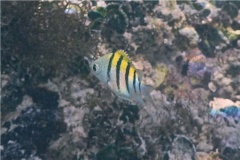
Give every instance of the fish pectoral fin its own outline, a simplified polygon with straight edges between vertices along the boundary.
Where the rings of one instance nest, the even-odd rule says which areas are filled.
[[[107,86],[111,88],[112,86],[109,80],[106,82]]]

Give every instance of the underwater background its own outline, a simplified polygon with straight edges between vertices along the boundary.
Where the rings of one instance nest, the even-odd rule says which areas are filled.
[[[71,0],[67,1],[1,1],[1,148],[1,160],[16,160],[20,159],[33,160],[118,160],[240,160],[240,27],[240,1],[199,0],[109,1]],[[154,87],[151,96],[157,108],[146,102],[145,109],[141,109],[136,105],[119,102],[115,95],[92,74],[88,62],[109,53],[113,53],[120,49],[125,51],[135,67],[143,73],[142,81]]]

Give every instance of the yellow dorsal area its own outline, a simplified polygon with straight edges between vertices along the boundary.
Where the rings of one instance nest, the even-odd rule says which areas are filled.
[[[123,56],[123,59],[121,63],[121,67],[120,69],[122,73],[124,71],[125,73],[128,63],[130,63],[130,77],[133,77],[133,74],[136,69],[134,65],[131,63],[130,59],[125,51],[121,50],[117,50],[114,54],[114,56],[112,61],[112,65],[111,67],[115,68],[120,57]],[[113,55],[111,54],[110,53],[109,58]],[[137,73],[137,78],[138,76],[138,71]]]
[[[122,60],[127,60],[125,61],[130,62],[130,59],[125,51],[121,50],[118,50],[114,53],[120,56],[118,57],[123,56],[125,58]]]

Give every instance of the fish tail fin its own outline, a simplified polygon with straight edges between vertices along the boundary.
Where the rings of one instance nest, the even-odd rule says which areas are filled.
[[[144,85],[146,84],[142,85],[142,92],[145,96],[145,94],[150,94],[154,89],[154,87],[149,85]]]
[[[142,88],[143,97],[144,95],[145,97],[148,101],[150,101],[151,104],[156,108],[157,108],[156,105],[153,100],[150,94],[154,89],[154,87],[149,85],[143,85]]]

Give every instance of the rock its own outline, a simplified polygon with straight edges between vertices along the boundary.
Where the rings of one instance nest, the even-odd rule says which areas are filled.
[[[240,48],[240,40],[238,40],[237,43],[238,48]]]
[[[106,5],[105,1],[101,0],[99,0],[98,2],[97,0],[97,5],[95,6],[102,7],[106,7]]]
[[[5,116],[6,114],[11,112],[15,110],[17,106],[18,105],[22,102],[24,94],[23,88],[19,86],[14,82],[9,83],[4,80],[4,84],[5,82],[7,83],[3,89],[2,87],[1,94],[2,92],[1,99],[1,105],[2,103],[1,110],[2,116]]]
[[[215,130],[215,133],[213,133],[213,144],[219,147],[220,152],[221,150],[221,155],[223,155],[226,159],[237,160],[239,159],[240,153],[240,149],[239,151],[240,145],[240,140],[239,138],[240,134],[240,130],[239,125],[236,125],[236,127],[224,126],[219,128]]]
[[[211,160],[211,155],[210,157],[207,153],[203,152],[197,152],[196,155],[197,155],[196,158],[198,160]]]
[[[203,119],[197,116],[196,117],[195,115],[194,120],[197,124],[198,126],[202,126],[204,123]]]
[[[67,14],[77,14],[78,12],[76,8],[68,8],[66,9],[65,9],[64,13]]]
[[[215,82],[221,81],[221,79],[225,76],[221,73],[219,72],[214,72],[213,76],[215,81],[217,81]],[[220,83],[221,82],[219,82],[219,83]]]
[[[189,26],[186,27],[179,30],[179,34],[189,39],[190,43],[190,45],[195,45],[197,44],[199,40],[199,36],[195,29],[193,27]]]
[[[195,159],[196,155],[196,150],[194,144],[185,136],[181,135],[177,135],[177,136],[174,140],[172,144],[172,148],[169,154],[169,159],[172,160],[191,160]]]
[[[220,160],[220,153],[219,155],[218,151],[214,152],[207,153],[203,152],[197,152],[196,160],[197,159],[198,160]],[[213,158],[214,156],[214,159]]]
[[[211,82],[208,84],[208,88],[213,92],[214,92],[218,89],[217,88],[214,84],[215,83]]]
[[[229,84],[226,88],[226,91],[230,94],[234,93],[234,90],[232,86],[230,85]]]
[[[4,118],[4,121],[11,121],[15,119],[22,114],[21,113],[21,112],[29,107],[31,107],[33,104],[32,98],[30,96],[26,95],[24,95],[23,98],[22,103],[20,104],[16,107],[16,111],[8,113]]]
[[[34,157],[39,157],[43,158],[47,150],[49,143],[52,139],[58,138],[59,134],[66,131],[66,127],[63,121],[62,110],[58,108],[58,99],[54,99],[59,95],[56,93],[51,92],[37,88],[28,90],[32,92],[27,93],[33,98],[34,104],[29,101],[28,100],[27,96],[25,96],[24,101],[18,108],[16,112],[22,111],[14,118],[9,118],[7,121],[3,122],[3,127],[8,128],[1,136],[1,140],[3,148],[1,152],[1,158],[6,159],[34,159]],[[27,105],[31,104],[31,106]]]
[[[85,113],[89,113],[88,108],[77,108],[73,106],[67,106],[69,107],[64,107],[64,112],[63,110],[64,116],[64,121],[69,129],[72,129],[72,134],[75,135],[80,135],[75,137],[77,138],[84,137],[87,137],[87,132],[86,134],[83,128],[83,120]]]
[[[231,100],[230,99],[218,98],[215,97],[214,100],[209,102],[209,106],[210,106],[215,109],[219,109],[224,108],[227,106],[236,106],[240,107],[240,102],[234,102]]]
[[[1,88],[4,88],[10,81],[10,77],[8,75],[2,74],[1,77]]]
[[[87,98],[89,94],[90,95],[94,93],[94,90],[90,88],[86,89],[81,89],[81,86],[78,84],[72,84],[71,89],[72,87],[71,91],[72,93],[71,92],[71,97],[72,97],[74,101],[75,99],[75,104],[83,104],[87,102]]]
[[[201,142],[196,146],[196,148],[198,151],[208,152],[212,150],[213,149],[213,145],[211,144],[209,144],[205,141],[207,140],[203,141],[199,141]]]
[[[118,158],[117,147],[113,145],[110,145],[105,147],[101,150],[97,152],[99,153],[96,154],[96,159],[101,160],[117,160]]]
[[[59,103],[59,107],[62,107],[69,106],[70,102],[63,99],[61,99]]]
[[[225,77],[222,79],[222,84],[228,86],[232,81],[232,79]]]

